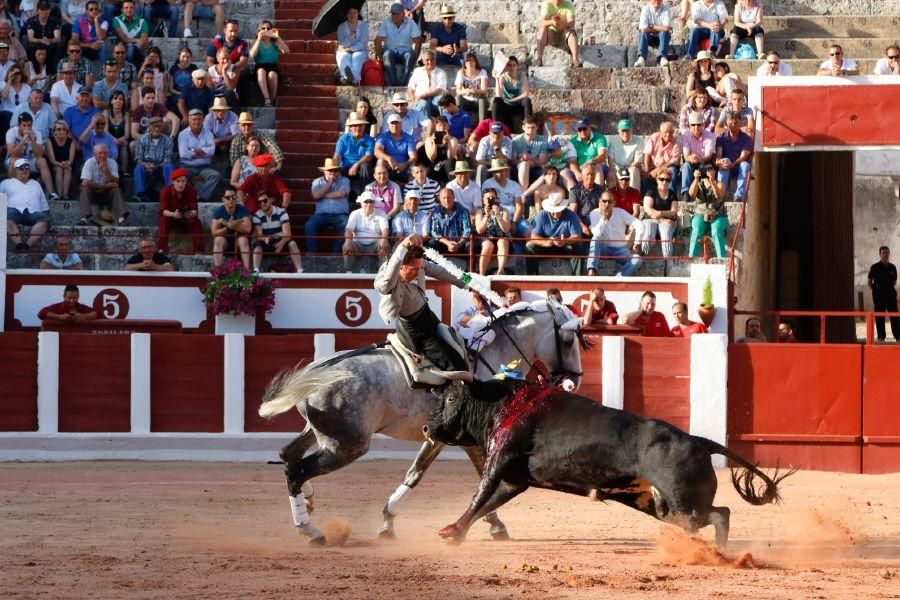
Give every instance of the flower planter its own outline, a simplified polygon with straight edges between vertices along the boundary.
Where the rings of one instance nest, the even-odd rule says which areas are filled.
[[[215,316],[215,331],[216,335],[221,335],[230,333],[234,333],[251,336],[255,334],[255,325],[256,319],[255,315],[243,315],[222,314]]]
[[[702,323],[708,328],[710,327],[716,315],[717,311],[716,306],[706,306],[702,305],[697,308],[698,315]]]

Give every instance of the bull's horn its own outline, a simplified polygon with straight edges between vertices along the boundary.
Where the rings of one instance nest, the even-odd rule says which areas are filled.
[[[468,371],[437,371],[436,369],[435,373],[451,381],[462,381],[468,383],[470,383],[475,379],[472,373]]]

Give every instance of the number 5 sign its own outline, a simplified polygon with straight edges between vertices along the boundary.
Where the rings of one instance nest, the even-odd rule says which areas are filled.
[[[123,319],[127,317],[129,310],[129,303],[127,297],[122,291],[112,288],[108,288],[100,291],[95,297],[92,304],[93,310],[97,313],[100,318],[112,320]]]
[[[348,291],[340,296],[335,305],[335,314],[340,322],[349,327],[358,327],[366,323],[369,319],[372,313],[371,301],[362,293],[358,291]]]

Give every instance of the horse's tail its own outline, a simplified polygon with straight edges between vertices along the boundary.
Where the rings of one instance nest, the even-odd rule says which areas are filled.
[[[352,376],[348,370],[335,367],[321,369],[319,364],[314,363],[304,366],[298,366],[282,371],[268,385],[258,412],[261,417],[268,418],[284,413],[296,406],[321,387],[335,384]]]
[[[732,483],[739,495],[747,502],[756,506],[772,503],[780,503],[781,499],[778,484],[787,477],[795,473],[797,469],[791,469],[780,474],[777,466],[772,477],[763,472],[759,468],[728,448],[708,439],[695,436],[695,439],[701,440],[711,454],[720,454],[739,464],[741,468],[732,468],[731,473]],[[765,485],[758,487],[754,480],[758,477],[763,480]]]

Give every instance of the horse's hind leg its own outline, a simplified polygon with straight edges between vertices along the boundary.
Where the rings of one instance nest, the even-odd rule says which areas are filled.
[[[288,464],[295,462],[301,459],[306,452],[315,444],[316,440],[315,433],[308,423],[304,430],[293,440],[280,451],[279,455],[284,465],[285,476],[291,493],[290,478],[288,471]],[[313,508],[312,496],[314,491],[311,483],[306,482],[301,489],[305,496],[305,501],[308,512],[312,512]]]
[[[506,526],[499,518],[495,511],[491,510],[483,518],[491,526],[489,531],[493,540],[502,541],[510,539]],[[485,460],[483,450],[479,447],[462,447],[469,457],[479,476],[483,476],[483,468]]]
[[[414,461],[407,472],[404,481],[390,497],[383,508],[383,524],[378,532],[378,536],[383,539],[395,539],[396,537],[393,526],[394,517],[399,514],[400,504],[421,480],[425,472],[446,445],[437,442],[425,441]]]

